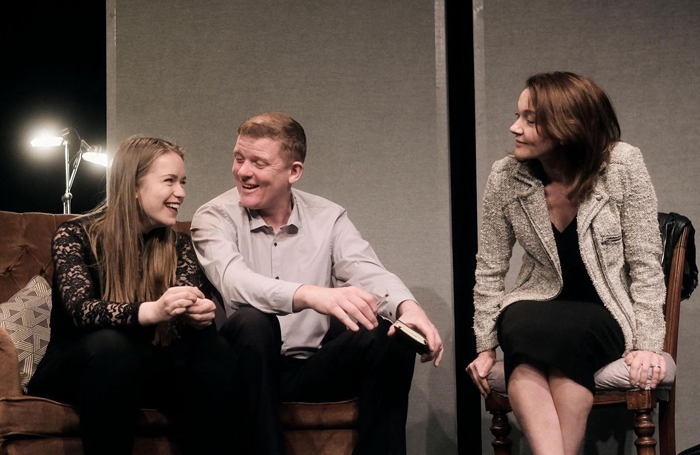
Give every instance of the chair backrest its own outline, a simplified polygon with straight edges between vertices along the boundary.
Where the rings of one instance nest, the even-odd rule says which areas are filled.
[[[51,254],[51,242],[58,225],[78,215],[59,215],[43,213],[20,213],[0,211],[0,302],[5,302],[28,283],[31,278],[37,275],[43,276],[51,284],[54,269]],[[175,229],[182,232],[189,232],[190,222],[177,222]]]
[[[672,356],[674,360],[677,360],[677,353],[681,295],[682,286],[687,244],[690,232],[690,227],[686,225],[673,249],[673,256],[671,262],[670,268],[667,273],[668,279],[666,301],[664,306],[664,310],[666,325],[666,334],[664,342],[664,350]]]

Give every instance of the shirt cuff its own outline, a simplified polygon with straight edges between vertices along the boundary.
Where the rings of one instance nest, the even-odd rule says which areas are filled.
[[[281,282],[281,287],[277,290],[273,296],[273,304],[280,314],[293,314],[293,299],[294,295],[298,289],[304,283]]]
[[[407,290],[396,291],[392,292],[390,289],[388,292],[389,296],[384,304],[381,304],[378,309],[379,315],[393,322],[395,322],[397,318],[397,311],[400,304],[405,301],[410,300],[416,301],[416,300],[412,293]]]

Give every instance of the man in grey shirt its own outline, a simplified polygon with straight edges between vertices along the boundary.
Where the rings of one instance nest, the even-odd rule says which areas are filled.
[[[420,360],[438,365],[442,355],[442,342],[437,330],[401,280],[383,267],[373,250],[353,225],[343,208],[327,200],[292,188],[302,175],[307,143],[303,127],[286,114],[270,112],[248,119],[239,127],[232,172],[237,186],[199,208],[192,221],[192,235],[199,259],[209,279],[219,290],[225,305],[235,311],[221,329],[240,357],[246,409],[252,453],[284,454],[283,438],[277,410],[279,401],[331,401],[359,397],[358,442],[355,453],[405,454],[405,426],[415,353],[392,337],[395,330],[389,321],[399,319],[425,336],[430,350]]]

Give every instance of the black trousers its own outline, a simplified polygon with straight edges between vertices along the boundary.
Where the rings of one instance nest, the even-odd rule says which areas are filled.
[[[220,330],[231,344],[238,356],[241,372],[240,383],[248,402],[244,406],[246,414],[244,426],[249,442],[251,454],[284,454],[283,431],[279,420],[278,405],[282,401],[323,402],[359,397],[358,443],[353,454],[406,454],[405,430],[408,408],[408,398],[416,356],[414,352],[386,334],[391,324],[379,317],[380,325],[374,330],[361,329],[357,332],[343,329],[339,335],[331,339],[327,336],[322,348],[307,360],[289,359],[280,356],[281,338],[277,316],[263,313],[253,307],[245,306],[232,315]]]
[[[178,427],[174,435],[186,453],[209,454],[232,453],[230,440],[240,423],[236,417],[239,410],[234,380],[238,375],[238,364],[229,344],[211,326],[201,330],[190,329],[167,347],[154,347],[147,337],[125,331],[107,328],[94,331],[78,339],[51,344],[29,385],[29,393],[77,406],[79,410],[81,434],[85,454],[130,454],[133,448],[137,410],[143,407],[156,407],[173,419]]]

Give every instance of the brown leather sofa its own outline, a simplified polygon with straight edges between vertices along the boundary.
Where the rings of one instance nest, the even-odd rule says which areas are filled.
[[[18,454],[27,455],[82,454],[79,432],[79,421],[76,409],[68,405],[42,398],[22,395],[16,350],[9,333],[0,327],[0,455]],[[50,249],[51,239],[58,225],[73,216],[38,213],[16,213],[0,211],[0,302],[5,302],[26,285],[33,276],[41,275],[51,284],[53,270]],[[288,454],[324,454],[333,455],[350,454],[356,442],[358,409],[356,400],[334,403],[282,403],[280,413],[284,427]],[[155,455],[180,453],[170,437],[171,424],[165,416],[157,411],[144,409],[140,414],[134,453]],[[189,230],[189,222],[179,222],[177,230]]]

